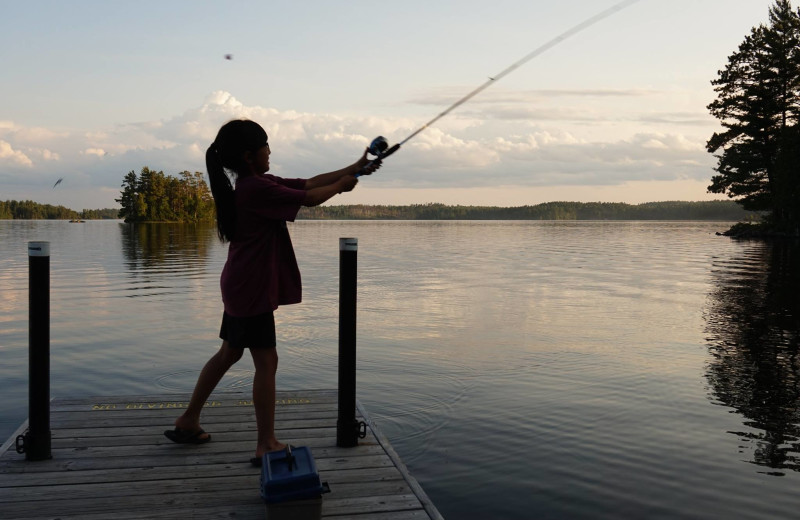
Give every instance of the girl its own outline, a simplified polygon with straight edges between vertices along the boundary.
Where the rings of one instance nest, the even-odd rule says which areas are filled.
[[[286,223],[294,220],[301,206],[316,206],[341,193],[351,191],[358,182],[354,175],[366,167],[363,173],[370,174],[381,166],[378,160],[369,165],[365,151],[359,160],[343,169],[305,179],[283,179],[268,174],[270,151],[266,133],[260,125],[250,120],[233,120],[222,126],[215,140],[206,152],[206,163],[217,215],[218,235],[223,242],[229,242],[229,250],[220,283],[224,308],[220,333],[222,347],[202,368],[187,410],[175,421],[175,429],[163,432],[169,439],[178,443],[206,443],[212,438],[200,426],[200,413],[205,402],[228,369],[242,357],[244,348],[249,348],[254,363],[253,398],[256,415],[258,438],[253,465],[260,465],[263,453],[284,449],[285,445],[276,438],[274,428],[276,372],[278,360],[273,312],[278,306],[299,303],[301,299],[301,279]]]

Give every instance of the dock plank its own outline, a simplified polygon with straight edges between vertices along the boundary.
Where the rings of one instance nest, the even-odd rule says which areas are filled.
[[[260,471],[249,464],[256,441],[255,419],[250,396],[241,392],[212,395],[203,411],[202,424],[212,436],[212,442],[201,445],[176,445],[163,437],[163,430],[170,428],[178,412],[188,404],[188,396],[105,396],[53,401],[51,406],[52,456],[51,460],[31,462],[15,452],[13,438],[4,444],[0,457],[0,508],[3,518],[33,519],[166,518],[265,518],[265,509],[259,493]],[[354,448],[336,447],[337,391],[314,390],[279,393],[276,403],[276,431],[282,441],[311,448],[322,480],[329,483],[332,492],[323,497],[322,517],[387,520],[442,519],[437,510],[359,403],[358,418],[367,422],[367,436]]]

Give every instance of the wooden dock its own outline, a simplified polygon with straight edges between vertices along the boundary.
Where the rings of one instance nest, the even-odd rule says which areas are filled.
[[[264,519],[266,512],[259,493],[260,471],[248,463],[254,452],[256,437],[254,410],[248,393],[213,394],[202,414],[202,424],[213,440],[203,445],[176,445],[162,436],[188,401],[188,396],[131,396],[54,400],[51,404],[52,460],[30,462],[15,451],[15,437],[26,429],[24,424],[3,446],[0,452],[0,516],[4,519],[178,519]],[[329,483],[332,492],[323,496],[322,518],[376,520],[442,519],[438,511],[359,403],[358,412],[367,424],[367,436],[354,448],[336,448],[337,391],[320,390],[279,393],[276,406],[277,437],[295,446],[310,446],[323,482]]]

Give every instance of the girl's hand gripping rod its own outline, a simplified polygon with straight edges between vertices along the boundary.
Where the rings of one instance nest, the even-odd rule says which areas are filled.
[[[369,175],[368,170],[372,165],[380,165],[383,158],[387,157],[397,151],[400,147],[401,143],[394,145],[390,149],[386,138],[382,136],[378,136],[373,140],[368,148],[368,153],[376,157],[366,164],[354,177],[359,177],[363,175]]]
[[[494,76],[488,78],[488,80],[460,99],[400,142],[390,148],[386,139],[381,136],[374,138],[367,151],[376,158],[368,163],[354,176],[358,177],[367,173],[367,168],[396,152],[401,146],[421,132],[494,83],[512,72],[522,65],[570,37],[640,0],[623,0],[609,8],[571,28],[528,54]]]

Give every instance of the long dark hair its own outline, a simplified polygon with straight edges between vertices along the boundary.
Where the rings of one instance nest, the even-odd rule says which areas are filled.
[[[249,168],[245,158],[245,152],[254,152],[267,144],[267,134],[261,126],[251,120],[241,119],[230,121],[221,127],[214,141],[206,152],[206,164],[217,216],[218,236],[222,242],[231,241],[235,238],[236,210],[234,200],[234,184],[237,177],[249,175]]]

